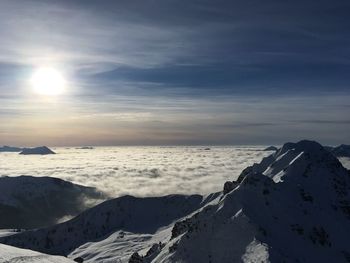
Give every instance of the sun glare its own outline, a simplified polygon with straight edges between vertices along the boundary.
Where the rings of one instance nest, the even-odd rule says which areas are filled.
[[[35,92],[41,95],[52,96],[58,95],[64,92],[65,86],[65,81],[61,73],[55,69],[53,68],[47,67],[43,67],[35,71],[31,79],[31,83]]]

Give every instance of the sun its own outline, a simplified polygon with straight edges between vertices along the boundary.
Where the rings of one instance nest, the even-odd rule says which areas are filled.
[[[41,67],[43,68],[38,68],[34,73],[31,78],[31,83],[34,90],[37,94],[48,96],[53,96],[58,95],[64,92],[65,86],[65,81],[62,74],[57,70],[53,68],[49,67]]]

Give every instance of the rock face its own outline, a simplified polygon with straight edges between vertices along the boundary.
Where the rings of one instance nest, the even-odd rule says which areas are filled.
[[[20,152],[24,149],[18,147],[4,146],[2,147],[0,147],[0,152]]]
[[[26,148],[24,149],[19,153],[22,155],[41,155],[56,154],[52,150],[45,146],[41,146],[43,147],[30,148]]]
[[[136,252],[133,254],[132,255],[129,260],[128,263],[143,263],[144,261],[143,257],[141,256]]]
[[[232,181],[229,181],[225,182],[223,190],[223,194],[226,194],[233,190],[238,184],[235,181],[231,182]]]
[[[128,261],[130,263],[142,263],[151,262],[160,252],[164,245],[160,242],[161,243],[154,243],[151,247],[147,252],[145,256],[141,256],[136,252],[132,254]]]
[[[77,215],[95,203],[100,202],[107,198],[93,188],[81,186],[52,177],[42,177],[20,176],[18,177],[0,177],[0,228],[32,228],[43,227],[55,224],[59,220],[64,217]]]

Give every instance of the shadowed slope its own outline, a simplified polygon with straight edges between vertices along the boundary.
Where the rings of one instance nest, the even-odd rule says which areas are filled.
[[[77,215],[94,204],[98,203],[107,198],[94,188],[78,185],[55,178],[49,177],[42,177],[20,176],[18,177],[0,177],[0,228],[34,228],[43,227],[55,224],[64,217]]]
[[[66,222],[49,228],[30,231],[7,237],[0,238],[0,242],[24,248],[27,248],[51,254],[67,255],[73,250],[86,242],[99,240],[114,232],[121,230],[137,233],[147,233],[152,234],[160,228],[168,225],[175,220],[183,217],[203,206],[210,198],[206,200],[200,195],[183,196],[184,195],[168,195],[170,196],[158,197],[137,198],[130,196],[125,196],[107,201],[95,207],[84,212],[75,218]]]

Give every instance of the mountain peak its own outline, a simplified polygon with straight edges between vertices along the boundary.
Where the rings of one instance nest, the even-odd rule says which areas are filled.
[[[303,140],[297,143],[287,143],[277,152],[263,159],[261,163],[246,168],[236,180],[225,184],[225,193],[216,204],[211,204],[192,216],[175,224],[173,231],[174,237],[168,245],[171,252],[159,257],[186,262],[205,262],[209,259],[213,262],[236,262],[240,261],[249,262],[249,258],[260,258],[264,262],[270,261],[275,262],[345,262],[350,253],[347,243],[350,227],[349,223],[350,215],[350,178],[348,172],[335,157],[316,142]]]
[[[278,154],[282,154],[288,151],[293,150],[301,152],[306,152],[315,154],[316,153],[320,152],[325,151],[323,146],[317,142],[316,141],[306,140],[302,140],[296,143],[289,142],[284,144],[278,152]]]

